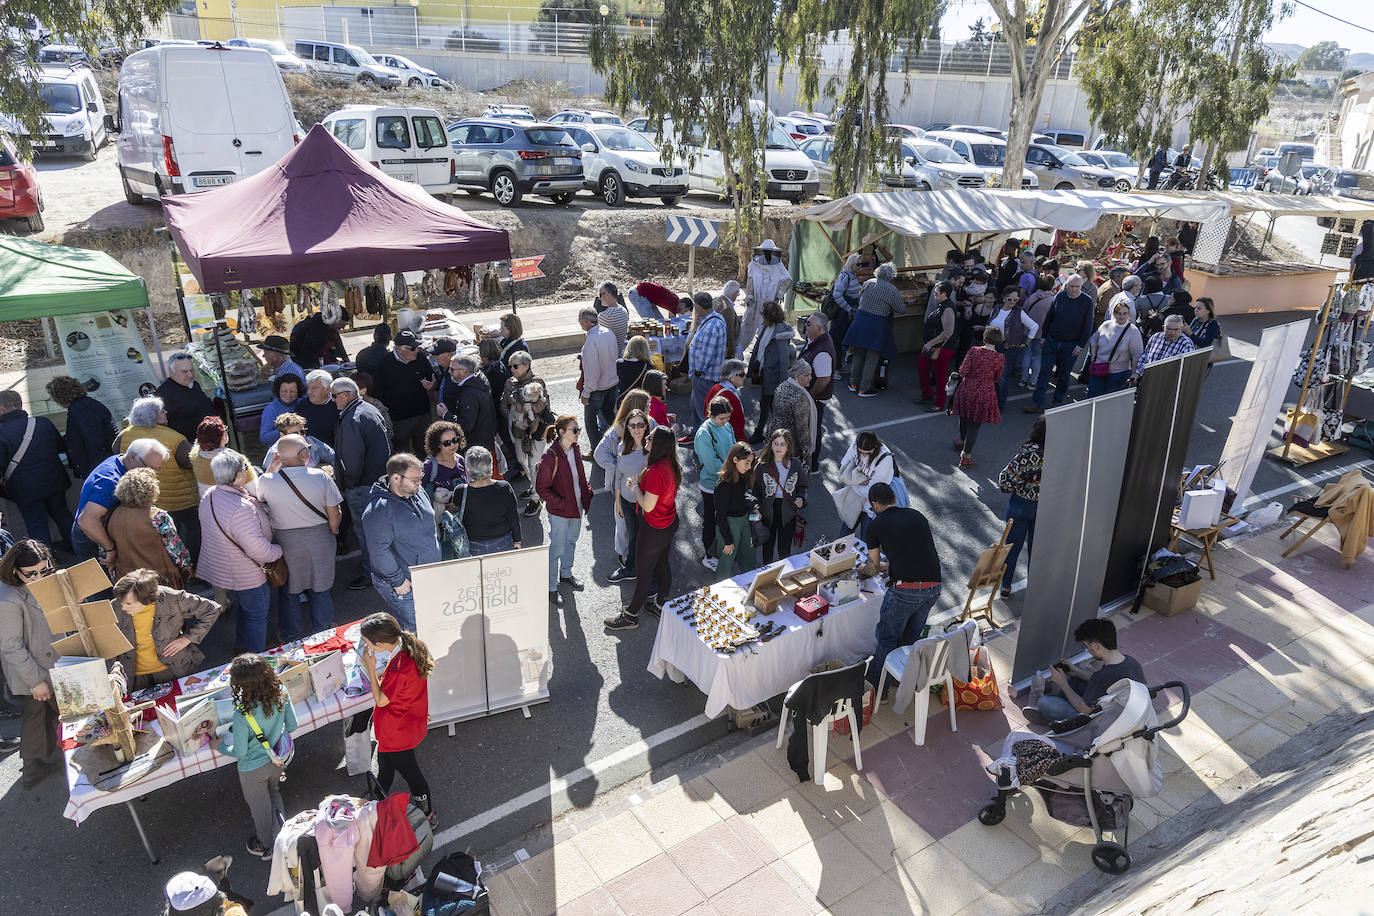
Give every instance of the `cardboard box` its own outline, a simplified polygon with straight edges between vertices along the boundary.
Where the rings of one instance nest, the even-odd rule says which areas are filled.
[[[1198,601],[1202,583],[1200,579],[1193,583],[1176,588],[1161,584],[1153,584],[1146,589],[1143,604],[1162,616],[1172,616],[1194,607]]]
[[[1183,495],[1177,524],[1180,528],[1191,531],[1208,529],[1216,525],[1220,518],[1225,495],[1224,485],[1220,491],[1212,488],[1186,491]]]

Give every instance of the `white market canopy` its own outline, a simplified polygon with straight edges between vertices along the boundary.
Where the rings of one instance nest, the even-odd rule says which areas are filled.
[[[1174,192],[1158,195],[1198,202],[1206,200],[1220,201],[1228,205],[1232,216],[1259,212],[1271,218],[1293,215],[1339,218],[1374,218],[1374,201],[1342,196],[1304,196],[1250,191],[1196,192]]]
[[[1104,214],[1141,218],[1155,217],[1200,222],[1228,215],[1229,206],[1226,201],[1152,193],[1123,193],[1103,191],[1025,191],[990,189],[877,192],[850,195],[800,212],[793,218],[818,222],[829,230],[841,230],[856,216],[867,216],[902,236],[1015,233],[1037,229],[1057,229],[1080,232],[1092,229]]]

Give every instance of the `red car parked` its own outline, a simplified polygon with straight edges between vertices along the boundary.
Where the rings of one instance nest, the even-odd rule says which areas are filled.
[[[0,137],[0,219],[25,219],[31,232],[41,231],[45,226],[42,215],[43,203],[36,170],[30,161],[21,159],[9,137]]]

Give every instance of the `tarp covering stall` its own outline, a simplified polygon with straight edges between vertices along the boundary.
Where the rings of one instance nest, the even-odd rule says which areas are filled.
[[[1374,202],[1345,196],[1308,196],[1260,192],[1210,191],[1206,192],[1172,192],[1156,195],[1194,201],[1212,200],[1224,203],[1229,207],[1231,216],[1259,213],[1274,217],[1294,215],[1316,217],[1374,219]]]
[[[225,187],[162,200],[169,230],[203,292],[212,293],[489,262],[510,258],[509,233],[435,200],[419,186],[392,178],[354,156],[318,123],[299,144],[270,169]]]
[[[789,265],[795,281],[829,284],[841,267],[841,255],[858,249],[865,239],[882,236],[881,243],[890,250],[898,267],[942,264],[944,251],[954,247],[964,248],[1027,231],[1060,229],[1080,232],[1092,229],[1104,215],[1201,221],[1227,216],[1228,204],[1220,200],[1186,198],[1156,193],[1123,193],[1100,191],[1027,191],[979,189],[969,190],[881,192],[854,194],[802,211],[793,218],[800,222],[793,234]]]
[[[16,237],[0,236],[0,321],[53,317],[109,310],[145,308],[149,303],[145,282],[104,252],[55,245]]]

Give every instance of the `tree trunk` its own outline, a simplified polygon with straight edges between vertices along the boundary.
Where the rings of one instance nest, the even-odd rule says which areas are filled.
[[[1001,188],[1021,190],[1026,153],[1031,135],[1034,131],[1045,86],[1047,72],[1052,63],[1042,64],[1041,55],[1037,53],[1036,58],[1024,71],[1023,77],[1017,80],[1013,93],[1006,150],[1007,154],[1002,173]]]

